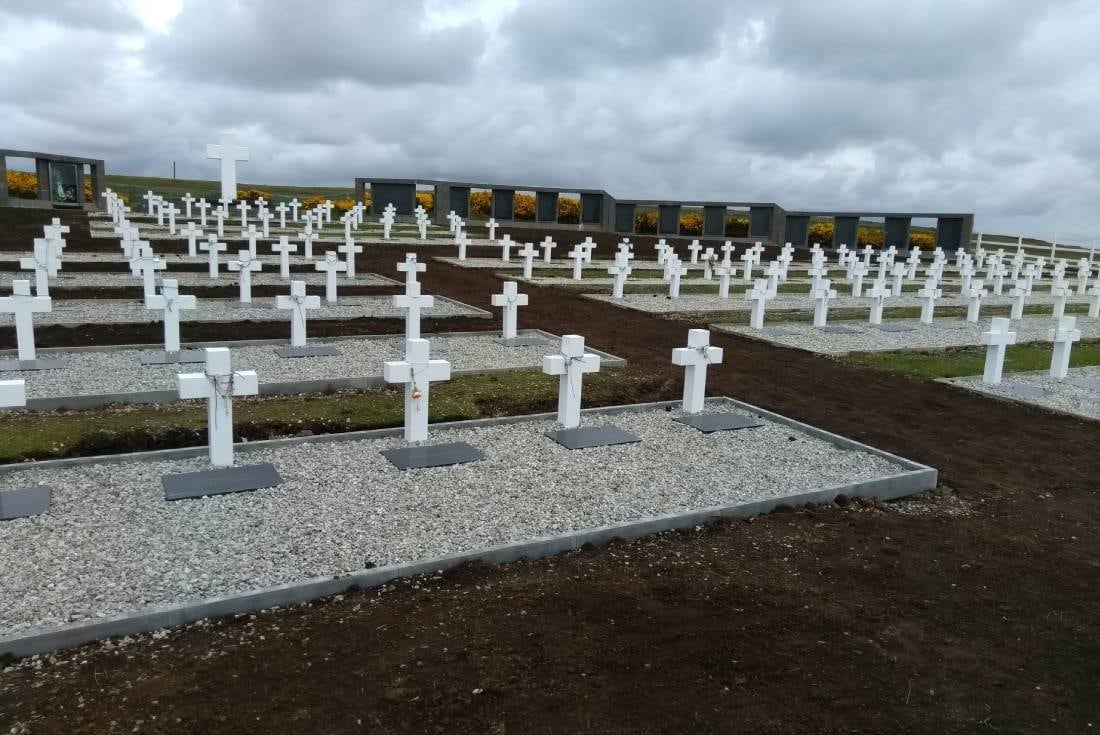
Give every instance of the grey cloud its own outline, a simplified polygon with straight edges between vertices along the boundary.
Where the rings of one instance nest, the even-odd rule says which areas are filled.
[[[79,30],[95,30],[115,33],[140,31],[142,25],[126,5],[118,0],[103,0],[99,2],[90,2],[86,0],[51,0],[47,3],[40,0],[5,0],[0,10],[0,29],[19,28],[30,22],[38,21]]]

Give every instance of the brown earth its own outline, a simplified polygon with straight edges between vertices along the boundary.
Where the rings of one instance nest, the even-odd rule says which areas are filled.
[[[693,732],[1051,732],[1090,732],[1100,723],[1100,504],[1096,496],[1098,424],[754,341],[716,333],[726,361],[711,373],[710,392],[744,400],[935,466],[941,471],[941,490],[919,502],[851,504],[796,510],[703,530],[497,568],[472,568],[277,614],[222,621],[116,649],[86,648],[36,670],[23,667],[0,676],[0,724],[46,733],[150,732]],[[666,377],[643,400],[676,398],[681,375],[669,363],[669,350],[684,343],[688,325],[581,299],[571,290],[530,287],[531,305],[520,311],[520,326],[584,334],[591,344],[629,359],[633,370]],[[481,306],[500,283],[490,272],[430,263],[424,290]],[[92,328],[51,333],[52,339],[157,341],[138,330]],[[362,259],[364,271],[388,273],[402,248],[370,247]],[[399,331],[398,320],[359,320],[325,325],[336,331]],[[460,320],[441,320],[443,329],[472,328]]]

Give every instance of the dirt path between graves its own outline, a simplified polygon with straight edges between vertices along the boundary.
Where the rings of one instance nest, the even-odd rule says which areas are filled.
[[[884,508],[872,503],[803,509],[546,560],[460,571],[270,616],[227,621],[119,649],[83,651],[58,664],[0,674],[0,729],[29,721],[31,732],[76,733],[149,732],[638,732],[1086,732],[1100,725],[1100,502],[1097,497],[1099,427],[1090,423],[729,335],[715,334],[713,343],[726,348],[725,364],[710,371],[710,393],[729,395],[935,466],[941,471],[941,491],[925,499]],[[684,343],[689,325],[586,301],[567,289],[526,287],[532,303],[520,311],[519,326],[583,334],[591,344],[628,359],[630,369],[663,378],[643,400],[677,398],[682,375],[669,364],[669,350]],[[499,284],[491,272],[430,263],[424,290],[482,306]],[[158,341],[159,330],[89,328],[47,331],[52,339]],[[361,256],[363,271],[390,273],[402,248],[371,248]],[[331,330],[400,331],[397,319],[310,323]],[[485,320],[446,319],[436,329],[484,328]]]

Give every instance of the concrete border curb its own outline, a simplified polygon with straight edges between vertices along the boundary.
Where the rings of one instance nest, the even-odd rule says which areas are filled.
[[[0,654],[21,657],[73,647],[114,636],[139,634],[163,628],[183,625],[207,618],[240,614],[301,603],[359,588],[376,587],[394,579],[450,569],[469,563],[501,564],[522,559],[535,559],[576,550],[588,544],[603,545],[617,539],[627,541],[666,531],[690,528],[725,518],[742,518],[769,512],[782,505],[830,502],[840,495],[894,499],[935,488],[938,478],[938,470],[734,399],[724,397],[708,399],[708,403],[737,407],[849,450],[861,450],[880,457],[903,469],[901,473],[876,479],[825,487],[790,495],[666,514],[438,557],[360,571],[346,575],[318,577],[250,591],[116,615],[98,620],[36,629],[0,639]],[[205,448],[38,462],[37,469],[140,459],[167,459],[204,454]],[[401,428],[355,433],[257,442],[238,447],[246,451],[303,443],[355,440],[400,435]],[[554,414],[531,415],[467,421],[433,425],[433,431],[497,425],[544,419]],[[587,416],[679,406],[679,402],[672,401],[586,409]],[[25,469],[25,465],[0,465],[0,474]]]
[[[179,401],[178,391],[169,389],[136,392],[61,396],[27,399],[26,409],[31,411],[74,410],[88,409],[111,404],[161,404]],[[360,377],[263,383],[259,385],[259,396],[293,395],[297,394],[373,388],[387,386],[382,374]],[[63,347],[38,349],[39,354],[52,354],[91,352],[110,352],[147,349],[160,349],[164,345],[110,345],[112,346],[68,348]],[[244,340],[195,343],[181,343],[181,349],[199,349],[206,346],[242,347],[246,346],[285,345],[286,340]],[[317,344],[337,343],[349,340],[369,340],[400,339],[400,334],[349,335],[309,340]],[[452,370],[452,376],[513,372],[540,368],[537,364],[531,366]],[[499,332],[468,332],[426,333],[425,338],[487,337],[498,336]],[[601,356],[603,368],[616,368],[626,366],[626,360],[594,348],[588,350]],[[549,341],[548,348],[552,349],[561,336],[537,329],[517,330],[520,335],[546,337]],[[16,350],[0,350],[0,356],[17,355]],[[177,367],[183,372],[199,369],[184,364]]]

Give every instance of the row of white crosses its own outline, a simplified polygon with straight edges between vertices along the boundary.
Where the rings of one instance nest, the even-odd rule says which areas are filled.
[[[1017,334],[1010,329],[1011,319],[995,316],[991,321],[990,330],[981,334],[981,343],[987,346],[986,357],[982,380],[984,384],[995,385],[1001,382],[1004,361],[1007,347],[1016,343]],[[1049,373],[1051,377],[1060,380],[1067,378],[1071,353],[1073,344],[1081,339],[1082,333],[1076,326],[1076,318],[1072,316],[1062,316],[1048,333],[1048,338],[1054,345]]]
[[[65,245],[62,235],[69,233],[69,227],[62,224],[60,219],[54,218],[51,224],[44,226],[44,237],[33,239],[32,255],[20,258],[19,264],[22,270],[28,270],[33,272],[35,284],[35,295],[40,296],[49,296],[49,279],[57,277],[58,271],[62,265],[61,255]]]

